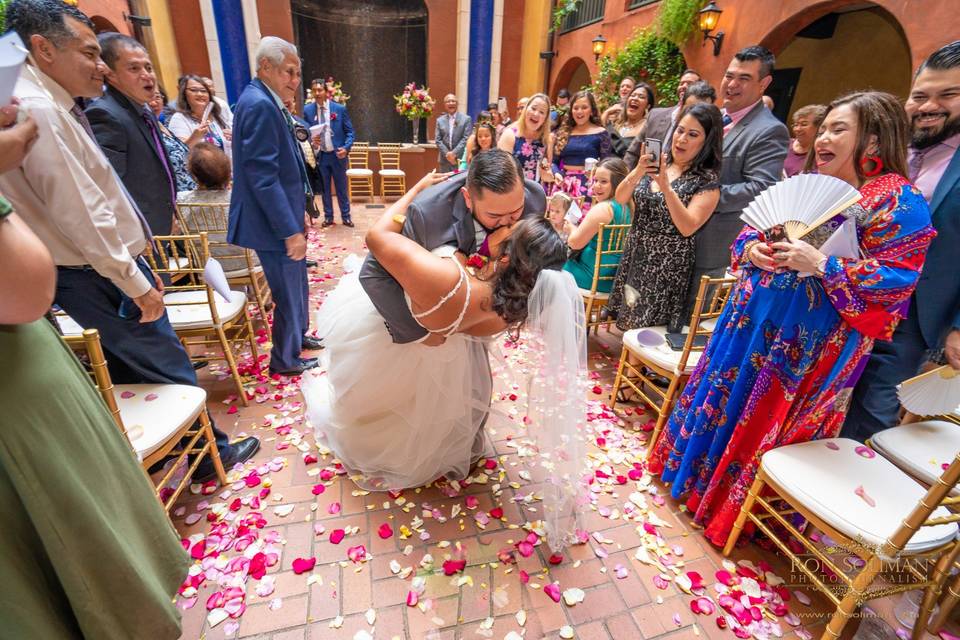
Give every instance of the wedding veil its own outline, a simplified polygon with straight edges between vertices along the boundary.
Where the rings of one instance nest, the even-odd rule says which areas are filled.
[[[585,477],[587,352],[583,301],[572,274],[564,271],[544,269],[540,274],[528,301],[528,315],[523,332],[529,355],[527,390],[528,433],[536,438],[540,456],[539,463],[545,472],[546,479],[543,491],[543,516],[548,546],[554,551],[560,551],[567,544],[576,541],[580,510],[588,500]]]

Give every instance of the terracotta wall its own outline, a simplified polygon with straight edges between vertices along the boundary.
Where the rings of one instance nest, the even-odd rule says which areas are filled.
[[[448,93],[456,93],[456,74],[457,0],[426,0],[428,14],[427,31],[427,86],[431,89],[431,94],[437,101],[434,116],[428,119],[426,137],[421,131],[421,139],[433,139],[436,126],[436,115],[443,112],[441,102],[444,95]]]
[[[520,55],[521,49],[520,44],[523,36],[524,0],[505,0],[502,33],[501,62],[499,86],[499,96],[506,97],[510,115],[514,118],[515,104],[520,97],[519,92],[521,59]]]
[[[207,47],[204,34],[202,18],[198,0],[169,0],[170,13],[181,63],[181,69],[184,74],[196,74],[209,77],[211,73]],[[176,89],[167,87],[168,93]]]
[[[111,26],[119,32],[130,35],[132,34],[131,24],[123,16],[130,13],[129,5],[127,0],[79,0],[78,7],[82,12],[93,20],[99,31]]]
[[[732,54],[740,48],[753,44],[762,44],[780,54],[792,40],[796,33],[827,13],[844,9],[878,6],[888,11],[901,26],[909,44],[912,70],[928,53],[956,38],[957,0],[879,0],[869,3],[852,0],[725,0],[719,3],[723,11],[717,28],[727,34],[719,57],[714,57],[711,46],[701,46],[702,38],[698,35],[682,49],[688,65],[697,69],[712,83],[718,84]],[[608,51],[627,38],[634,29],[649,23],[655,13],[656,4],[629,12],[622,10],[627,4],[621,0],[607,0],[605,20],[558,37],[557,54],[551,76],[551,92],[555,85],[562,85],[568,78],[559,77],[567,61],[574,57],[581,57],[592,71],[596,69],[589,42],[601,32],[608,40]]]
[[[280,2],[276,0],[257,0],[257,7],[261,36],[274,36],[279,37],[289,42],[294,42],[294,38],[291,7],[289,2]]]

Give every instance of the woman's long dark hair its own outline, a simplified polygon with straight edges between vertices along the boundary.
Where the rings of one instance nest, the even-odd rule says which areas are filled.
[[[565,243],[546,218],[538,216],[519,221],[514,227],[509,239],[502,244],[497,260],[507,255],[508,263],[497,270],[493,286],[491,300],[491,309],[506,322],[511,336],[517,337],[528,315],[528,300],[542,269],[561,269],[567,257],[567,248]]]
[[[557,132],[554,149],[554,156],[561,154],[567,143],[572,130],[576,125],[573,115],[573,106],[579,99],[587,99],[591,109],[591,113],[589,121],[596,126],[602,126],[600,118],[600,114],[596,100],[592,92],[585,90],[581,90],[572,97],[569,103],[569,107]]]
[[[714,104],[698,103],[687,107],[678,115],[677,124],[687,115],[694,117],[704,130],[705,139],[702,147],[687,169],[687,172],[703,173],[707,171],[720,172],[723,153],[722,137],[723,133],[722,117],[720,111]],[[672,162],[672,143],[666,151],[668,162]]]
[[[195,119],[188,102],[186,88],[189,81],[194,81],[200,84],[208,94],[209,100],[213,105],[211,114],[221,128],[226,128],[225,122],[222,117],[220,105],[214,100],[212,95],[199,75],[189,74],[180,78],[178,86],[177,112],[183,113],[192,119]]]

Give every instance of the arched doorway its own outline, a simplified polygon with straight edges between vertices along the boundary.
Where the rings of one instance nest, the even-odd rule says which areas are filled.
[[[575,93],[582,88],[590,85],[592,81],[591,75],[589,69],[584,61],[578,57],[573,57],[566,61],[558,73],[556,81],[552,91],[552,95],[555,99],[556,94],[560,89],[564,88],[568,89],[571,93]]]
[[[863,3],[849,3],[853,9],[841,7],[816,16],[817,7],[810,8],[811,15],[802,20],[803,28],[796,30],[797,21],[787,21],[764,38],[763,43],[771,48],[777,56],[777,68],[769,92],[775,103],[774,114],[785,121],[799,107],[810,104],[827,104],[838,96],[851,91],[866,89],[886,91],[905,99],[911,80],[911,54],[909,44],[901,26],[892,14],[877,5],[864,7]],[[792,34],[783,30],[791,28],[795,30]]]
[[[392,142],[411,139],[410,124],[394,112],[394,95],[401,92],[405,84],[413,81],[422,86],[426,81],[427,6],[423,0],[291,0],[295,36],[303,59],[304,90],[309,92],[309,82],[314,77],[331,76],[342,83],[343,91],[351,97],[347,104],[357,140]]]
[[[115,25],[109,20],[99,15],[89,16],[94,26],[94,31],[98,34],[106,32],[117,32],[119,31]]]

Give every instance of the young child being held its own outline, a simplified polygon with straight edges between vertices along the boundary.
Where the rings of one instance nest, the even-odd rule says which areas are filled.
[[[549,199],[547,208],[546,217],[550,220],[551,224],[558,233],[563,234],[564,228],[564,223],[568,216],[574,203],[572,198],[567,194],[558,190]]]

